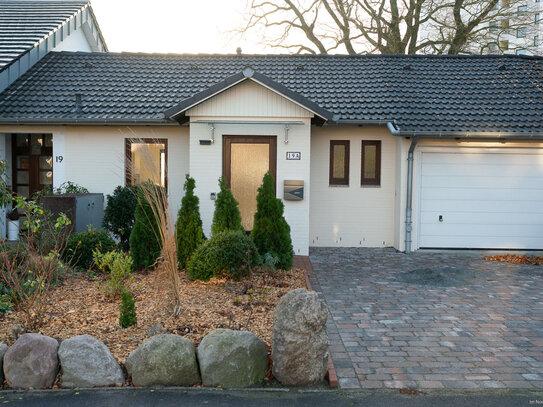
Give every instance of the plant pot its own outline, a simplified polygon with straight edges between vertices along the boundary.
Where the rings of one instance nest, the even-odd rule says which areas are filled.
[[[8,220],[7,223],[7,239],[10,241],[18,241],[19,239],[19,221],[18,219],[16,220]]]

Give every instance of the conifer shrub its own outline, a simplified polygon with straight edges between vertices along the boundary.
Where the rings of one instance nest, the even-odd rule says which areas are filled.
[[[97,250],[103,252],[108,252],[115,249],[116,246],[114,241],[105,230],[98,231],[89,227],[89,230],[84,232],[72,234],[68,240],[63,256],[65,260],[69,261],[71,266],[79,269],[88,270],[93,267],[93,252]]]
[[[136,310],[135,301],[131,292],[127,290],[123,290],[121,293],[121,300],[119,321],[119,325],[123,328],[127,328],[133,326],[137,324],[137,317]]]
[[[251,273],[252,268],[260,265],[261,261],[257,248],[251,238],[243,231],[228,231],[220,233],[212,237],[196,249],[188,263],[187,268],[187,272],[191,279],[197,279],[207,281],[213,277],[229,277],[234,279],[238,279]]]
[[[199,246],[206,240],[202,228],[202,223],[199,211],[199,198],[194,194],[195,184],[195,180],[187,174],[184,186],[185,194],[182,200],[180,209],[178,213],[176,228],[178,267],[181,269],[185,268],[189,259],[194,251]]]
[[[118,186],[114,191],[112,195],[107,195],[107,205],[104,212],[103,226],[107,230],[120,241],[120,246],[124,251],[129,251],[129,239],[134,223],[134,219],[135,209],[137,204],[136,187],[132,186]]]
[[[137,203],[134,218],[134,226],[130,235],[129,243],[130,245],[130,252],[133,262],[133,269],[136,270],[144,268],[147,269],[152,268],[161,254],[160,234],[159,233],[157,221],[149,200],[145,198],[144,194],[152,188],[162,188],[154,185],[146,185],[146,187],[137,187]],[[162,202],[160,210],[167,210]]]
[[[269,172],[264,176],[262,185],[258,188],[257,203],[257,210],[254,217],[253,229],[251,235],[259,252],[263,256],[269,254],[277,259],[276,267],[281,269],[288,270],[292,267],[294,253],[290,233],[290,228],[284,217],[284,206],[280,199],[276,199],[274,188],[274,179],[272,174]]]
[[[230,189],[226,187],[225,179],[221,176],[219,179],[219,183],[220,191],[217,196],[211,231],[213,236],[229,230],[236,231],[244,231],[243,227],[241,223],[241,215],[238,207],[238,203],[234,197]]]

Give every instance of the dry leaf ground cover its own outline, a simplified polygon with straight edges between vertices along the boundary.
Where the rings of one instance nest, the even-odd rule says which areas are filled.
[[[536,256],[518,255],[498,255],[494,256],[487,256],[483,258],[488,261],[503,262],[518,264],[520,264],[543,265],[543,257]]]
[[[160,270],[144,273],[135,273],[131,288],[136,301],[138,325],[124,330],[118,325],[120,298],[107,296],[102,288],[106,281],[105,275],[81,277],[65,280],[63,284],[51,289],[48,300],[48,316],[45,323],[37,332],[60,340],[82,334],[89,334],[105,342],[117,360],[123,364],[128,355],[150,336],[157,333],[174,333],[189,338],[197,345],[206,334],[220,327],[247,330],[252,332],[270,345],[274,310],[280,298],[289,291],[296,288],[305,288],[304,270],[296,269],[288,271],[269,272],[258,270],[250,277],[238,282],[224,279],[213,279],[208,282],[190,281],[184,272],[180,273],[180,286],[184,308],[181,314],[175,317],[169,311],[168,296],[166,290],[168,283],[165,273]],[[0,341],[11,345],[14,341],[13,329],[21,325],[21,313],[15,310],[0,316]]]

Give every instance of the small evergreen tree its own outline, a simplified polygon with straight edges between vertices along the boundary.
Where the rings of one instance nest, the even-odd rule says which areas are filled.
[[[107,205],[104,212],[103,227],[120,240],[120,247],[124,250],[129,250],[129,239],[134,223],[134,215],[137,202],[136,191],[136,187],[132,186],[118,186],[114,191],[112,195],[107,195]]]
[[[133,269],[137,270],[141,268],[149,268],[154,265],[161,253],[161,249],[159,233],[157,222],[152,209],[145,197],[143,187],[137,188],[137,204],[134,217],[134,226],[131,233],[129,242],[130,244],[130,253],[133,260]]]
[[[251,235],[261,255],[270,254],[278,259],[276,266],[282,269],[288,270],[292,267],[293,257],[293,249],[290,234],[290,228],[283,215],[284,207],[283,203],[275,197],[274,184],[274,179],[272,174],[269,172],[264,176],[262,185],[258,188],[257,203],[257,210],[254,217],[254,223]]]
[[[215,208],[212,225],[212,236],[215,236],[220,233],[228,230],[237,231],[244,231],[243,227],[241,223],[241,215],[238,207],[238,203],[235,199],[230,189],[227,189],[224,177],[220,176],[219,181],[220,191],[215,202]]]
[[[137,324],[137,317],[136,310],[135,301],[131,292],[125,289],[121,293],[121,301],[120,310],[119,323],[122,328],[127,328]]]
[[[181,269],[185,268],[190,257],[196,248],[204,242],[205,238],[202,228],[202,223],[199,211],[199,198],[194,194],[195,184],[195,180],[187,174],[184,186],[185,196],[182,198],[181,207],[178,213],[176,228],[177,245],[178,267]]]

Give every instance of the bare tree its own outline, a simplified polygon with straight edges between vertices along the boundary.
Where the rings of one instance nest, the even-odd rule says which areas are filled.
[[[504,49],[507,37],[516,38],[519,34],[529,37],[535,28],[533,7],[529,7],[524,0],[326,0],[249,0],[250,11],[245,26],[238,32],[244,35],[256,32],[261,34],[269,46],[301,53],[327,53],[339,50],[351,54],[364,53],[411,54],[418,53],[432,53],[447,54],[496,52]],[[527,49],[531,46],[527,41],[514,41],[517,48]]]

